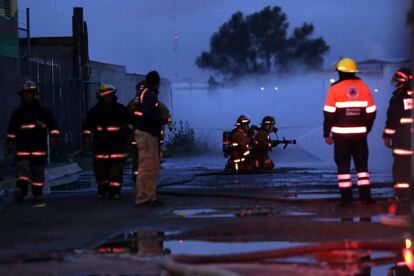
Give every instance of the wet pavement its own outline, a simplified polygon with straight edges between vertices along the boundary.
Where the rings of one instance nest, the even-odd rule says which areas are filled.
[[[189,157],[184,160],[168,160],[164,163],[160,183],[160,199],[165,203],[165,207],[153,208],[133,206],[134,186],[128,168],[124,175],[123,197],[118,201],[95,198],[96,184],[90,170],[68,176],[53,185],[44,208],[31,208],[30,198],[20,205],[14,204],[10,191],[6,191],[2,197],[2,218],[0,242],[0,275],[17,275],[47,271],[52,275],[71,274],[102,274],[157,275],[161,273],[160,263],[165,265],[177,254],[207,255],[245,253],[267,250],[281,250],[328,242],[348,240],[400,243],[407,228],[401,227],[389,227],[381,224],[381,216],[388,215],[393,193],[390,182],[390,175],[383,172],[373,172],[373,192],[376,202],[368,205],[356,201],[347,207],[338,203],[335,171],[328,168],[309,169],[292,165],[279,168],[276,172],[247,175],[223,174],[220,170],[223,160],[216,156],[207,158]],[[399,253],[388,251],[358,250],[325,256],[315,254],[240,264],[202,265],[202,269],[212,268],[242,275],[301,275],[305,270],[308,275],[343,275],[384,275],[400,261]],[[394,213],[407,214],[409,210],[408,204],[400,203]],[[337,263],[331,260],[346,253],[355,259]]]

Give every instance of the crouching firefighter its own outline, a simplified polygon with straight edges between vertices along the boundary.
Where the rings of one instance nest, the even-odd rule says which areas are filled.
[[[246,116],[242,115],[237,119],[236,128],[229,132],[223,132],[223,150],[226,157],[230,156],[226,165],[225,170],[235,172],[249,172],[253,169],[250,163],[250,139],[248,135],[249,125],[250,121]]]
[[[120,193],[123,180],[123,168],[126,157],[127,147],[127,135],[131,128],[132,119],[130,114],[125,106],[117,102],[116,89],[112,86],[105,84],[101,84],[96,92],[98,101],[96,105],[91,108],[87,115],[84,128],[84,140],[86,149],[90,149],[92,139],[93,165],[94,173],[98,188],[98,197],[102,198],[106,196],[115,200],[120,198]]]
[[[412,168],[411,163],[411,159],[413,154],[413,150],[411,144],[411,137],[414,127],[412,114],[413,104],[413,91],[411,86],[412,74],[408,68],[401,68],[394,73],[392,80],[396,85],[396,88],[390,101],[387,113],[387,118],[383,136],[385,146],[392,148],[394,158],[393,171],[394,186],[397,198],[408,198],[411,184],[411,172]]]
[[[373,125],[376,115],[376,107],[369,88],[363,81],[355,75],[358,71],[356,62],[346,57],[337,63],[336,68],[339,75],[339,80],[332,85],[328,92],[324,108],[324,136],[326,143],[330,145],[334,144],[334,158],[337,165],[338,173],[338,185],[340,190],[342,203],[350,203],[352,200],[352,185],[350,169],[351,159],[353,159],[357,173],[357,183],[360,200],[367,203],[371,201],[371,193],[370,178],[368,170],[368,149],[367,136]]]
[[[258,170],[273,170],[275,166],[273,160],[269,157],[269,152],[279,144],[284,144],[286,149],[288,144],[296,144],[296,140],[272,140],[271,133],[275,133],[276,134],[278,130],[275,126],[276,122],[272,116],[265,116],[262,120],[261,127],[257,131],[254,137],[252,145],[252,152],[251,157],[254,168]]]
[[[52,151],[56,149],[57,138],[59,133],[55,119],[50,110],[42,106],[39,101],[40,93],[36,84],[32,81],[28,81],[23,84],[19,93],[22,104],[12,114],[9,123],[7,134],[7,147],[8,153],[12,152],[15,145],[17,168],[17,176],[15,193],[15,197],[18,202],[21,202],[27,194],[30,183],[33,196],[35,207],[44,207],[43,197],[44,175],[44,168],[47,162],[48,156],[48,135],[50,139]]]

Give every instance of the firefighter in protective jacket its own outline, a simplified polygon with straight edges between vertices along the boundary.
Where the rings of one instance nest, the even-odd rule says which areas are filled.
[[[107,195],[113,199],[119,199],[123,178],[123,168],[127,153],[127,135],[131,130],[132,117],[125,106],[117,102],[116,90],[113,86],[105,84],[101,84],[97,92],[98,103],[90,109],[87,115],[84,128],[85,148],[89,148],[92,139],[93,164],[94,172],[98,187],[98,197],[102,198]]]
[[[250,139],[248,135],[249,126],[250,120],[246,116],[242,115],[237,119],[236,127],[230,134],[230,138],[228,142],[229,146],[230,157],[226,165],[226,170],[236,172],[250,172],[252,169],[250,162]]]
[[[272,160],[269,155],[269,153],[272,149],[278,145],[276,141],[272,141],[270,134],[277,131],[275,127],[275,123],[276,123],[274,118],[270,116],[267,116],[262,119],[261,128],[257,132],[254,138],[252,146],[252,153],[251,158],[255,169],[262,170],[274,170],[274,164]]]
[[[52,149],[55,149],[59,131],[54,117],[50,110],[42,106],[39,101],[40,92],[37,86],[33,81],[28,81],[23,84],[19,93],[22,103],[12,114],[9,123],[7,134],[7,144],[8,152],[12,152],[14,145],[16,151],[17,175],[15,197],[19,203],[27,195],[29,183],[31,186],[32,192],[36,207],[42,207],[44,204],[43,198],[44,174],[44,168],[47,162],[48,156],[48,134],[51,139],[51,143]]]
[[[327,144],[334,144],[334,158],[337,165],[338,173],[338,184],[341,194],[341,198],[344,203],[348,203],[352,201],[352,186],[350,166],[353,158],[357,173],[357,183],[360,199],[365,202],[371,202],[371,192],[370,179],[368,169],[368,151],[367,136],[373,125],[376,115],[376,107],[369,88],[363,81],[355,75],[358,71],[356,62],[351,59],[345,58],[338,62],[336,68],[339,75],[339,80],[331,85],[327,96],[324,109],[324,137]]]
[[[394,187],[398,198],[404,198],[408,197],[411,184],[411,172],[412,168],[411,163],[411,159],[413,154],[413,150],[411,144],[411,136],[413,132],[413,119],[412,115],[413,103],[413,91],[411,86],[412,74],[408,68],[401,68],[394,73],[392,80],[396,84],[396,88],[390,101],[387,113],[387,118],[383,136],[385,146],[392,148],[394,158],[393,169]]]

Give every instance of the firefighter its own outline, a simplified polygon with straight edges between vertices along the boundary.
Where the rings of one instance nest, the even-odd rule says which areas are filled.
[[[251,142],[254,141],[257,134],[259,130],[259,127],[257,125],[254,125],[250,126],[250,127],[248,131],[248,135],[250,139]]]
[[[22,86],[18,93],[21,99],[21,104],[12,114],[9,123],[7,134],[7,147],[8,153],[11,153],[15,146],[16,154],[16,160],[17,174],[15,194],[15,198],[17,202],[21,202],[26,196],[28,192],[29,183],[31,186],[35,207],[43,207],[45,204],[43,199],[44,175],[44,168],[47,162],[48,156],[48,136],[49,134],[52,151],[56,149],[57,138],[60,134],[54,117],[50,110],[42,106],[39,99],[40,93],[37,85],[32,81],[27,81]]]
[[[275,128],[276,120],[271,116],[265,116],[262,120],[261,126],[254,138],[252,146],[252,162],[255,169],[262,170],[274,170],[274,161],[270,158],[269,153],[272,149],[278,145],[277,141],[272,141],[270,134],[275,132],[276,134],[277,128]]]
[[[229,153],[230,157],[226,165],[225,170],[235,172],[249,172],[253,169],[250,164],[250,139],[248,135],[249,126],[250,120],[246,116],[242,115],[237,119],[236,128],[232,130],[230,134],[229,145]]]
[[[130,155],[132,158],[132,177],[134,184],[136,181],[136,177],[138,173],[138,158],[137,154],[138,154],[137,148],[133,133],[132,132],[129,138],[128,136],[128,140],[130,147],[130,152],[129,150]],[[140,98],[139,97],[141,93],[145,88],[145,81],[141,81],[136,84],[136,92],[134,98],[130,100],[130,101],[127,106],[130,113],[134,116],[136,100]]]
[[[135,204],[138,206],[144,206],[150,204],[154,204],[160,206],[164,204],[156,198],[157,177],[160,171],[160,155],[159,146],[161,133],[163,124],[168,123],[163,118],[158,98],[160,83],[160,77],[157,71],[151,71],[146,75],[145,88],[136,102],[135,111],[135,140],[137,144],[138,152],[138,171],[136,183],[137,189]]]
[[[371,192],[370,179],[368,169],[368,149],[367,136],[371,130],[376,116],[376,107],[369,88],[361,79],[355,75],[358,71],[356,62],[348,58],[344,58],[337,63],[336,68],[340,79],[332,85],[328,92],[324,108],[324,121],[323,132],[325,140],[328,145],[334,144],[334,158],[337,166],[338,174],[338,184],[341,195],[341,199],[343,203],[350,203],[352,200],[352,185],[350,169],[351,159],[353,159],[357,173],[357,184],[359,192],[359,199],[366,203],[371,202]]]
[[[96,92],[98,103],[90,109],[87,115],[84,128],[84,140],[86,148],[90,148],[92,139],[93,164],[94,174],[97,182],[98,190],[98,198],[103,198],[106,196],[115,200],[120,199],[120,193],[123,180],[123,168],[126,157],[127,148],[126,141],[128,133],[131,129],[132,120],[130,114],[125,106],[117,102],[116,90],[113,86],[105,84],[101,84]]]
[[[409,194],[409,189],[411,185],[411,159],[413,152],[413,150],[410,143],[411,133],[413,133],[413,119],[411,114],[413,107],[413,91],[411,86],[412,74],[408,68],[401,68],[395,72],[392,78],[392,82],[396,84],[396,88],[390,101],[387,113],[387,118],[383,136],[385,146],[392,148],[394,157],[393,170],[394,186],[397,198],[407,198]]]

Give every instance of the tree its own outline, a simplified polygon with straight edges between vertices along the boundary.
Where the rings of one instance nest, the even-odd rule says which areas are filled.
[[[322,38],[311,39],[310,37],[314,31],[314,25],[305,23],[299,28],[295,28],[291,38],[288,39],[288,43],[290,50],[290,55],[289,57],[292,63],[293,62],[302,64],[309,69],[320,69],[323,64],[323,53],[326,53],[330,48]]]
[[[289,25],[286,15],[280,7],[271,7],[269,6],[258,12],[246,16],[240,12],[233,14],[229,21],[223,24],[216,33],[213,34],[210,41],[210,50],[202,53],[196,60],[197,66],[203,69],[209,69],[225,78],[232,79],[236,79],[245,76],[257,74],[265,74],[272,71],[284,70],[288,70],[290,65],[297,63],[303,63],[305,67],[309,69],[322,67],[323,61],[323,57],[330,48],[322,38],[311,39],[315,27],[311,24],[304,24],[299,28],[295,28],[291,37],[288,37],[288,29]]]
[[[235,76],[243,75],[249,72],[250,40],[248,28],[245,17],[241,12],[234,13],[230,20],[221,26],[218,32],[213,35],[210,42],[210,52],[203,52],[196,62],[197,65],[201,68],[210,68],[216,71]]]

